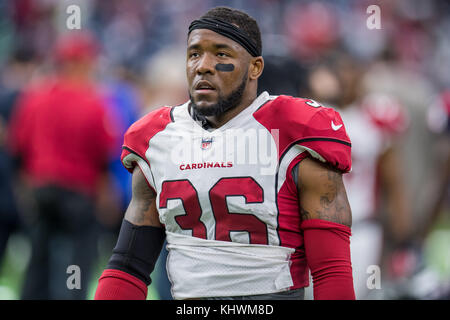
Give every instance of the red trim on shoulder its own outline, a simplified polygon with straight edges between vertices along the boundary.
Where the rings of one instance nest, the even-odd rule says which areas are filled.
[[[140,157],[148,163],[145,154],[149,146],[149,141],[158,133],[164,130],[168,124],[174,121],[172,114],[173,107],[162,107],[155,110],[142,117],[129,127],[124,136],[124,142],[122,148],[121,160],[131,153],[133,153]],[[128,167],[127,170],[131,171]]]
[[[351,143],[342,120],[338,112],[331,108],[326,108],[315,104],[307,103],[311,100],[286,96],[280,96],[275,99],[265,104],[253,114],[254,118],[270,132],[277,143],[279,161],[293,144],[300,144],[309,148],[316,152],[328,162],[339,169],[345,172],[350,170],[351,166]],[[330,144],[334,144],[333,151],[329,150]]]

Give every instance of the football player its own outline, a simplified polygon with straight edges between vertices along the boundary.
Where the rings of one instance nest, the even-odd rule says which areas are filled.
[[[256,21],[244,12],[218,6],[190,24],[188,35],[186,69],[190,99],[180,106],[160,108],[146,115],[131,126],[125,135],[122,156],[123,165],[133,174],[133,196],[124,218],[117,243],[110,260],[99,280],[95,299],[146,299],[152,269],[166,238],[168,251],[167,268],[174,299],[304,299],[304,289],[309,283],[309,270],[312,274],[315,299],[355,299],[350,254],[351,212],[341,175],[351,170],[351,144],[340,116],[334,109],[323,107],[314,101],[286,96],[271,96],[266,91],[257,96],[257,84],[264,67],[260,32]]]

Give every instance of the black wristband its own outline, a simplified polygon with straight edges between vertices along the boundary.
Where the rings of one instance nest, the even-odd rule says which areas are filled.
[[[107,269],[117,269],[128,273],[140,279],[148,286],[151,282],[150,275],[153,270],[165,239],[165,231],[163,228],[148,226],[137,226],[124,219],[123,219],[117,243],[113,251],[113,253],[107,265]]]

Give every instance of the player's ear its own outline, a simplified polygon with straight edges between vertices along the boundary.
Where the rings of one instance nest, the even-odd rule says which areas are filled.
[[[259,78],[263,71],[264,67],[264,61],[261,55],[258,57],[253,57],[250,62],[249,72],[249,76],[250,80],[256,80]]]

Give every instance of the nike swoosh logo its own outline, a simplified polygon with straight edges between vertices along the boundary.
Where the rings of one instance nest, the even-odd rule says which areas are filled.
[[[331,126],[334,131],[336,131],[340,129],[343,125],[342,124],[338,125],[335,125],[333,121],[331,121]]]

